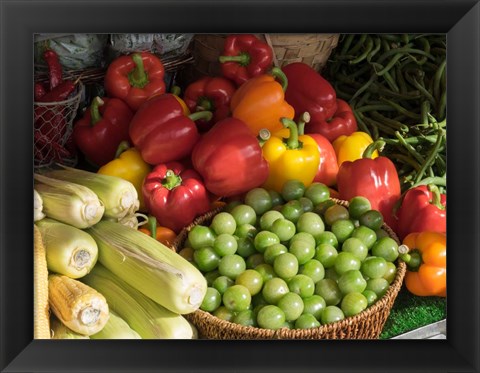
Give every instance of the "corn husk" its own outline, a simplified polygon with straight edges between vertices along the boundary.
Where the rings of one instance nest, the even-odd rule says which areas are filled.
[[[52,317],[50,324],[51,328],[51,339],[90,339],[90,337],[85,335],[80,334],[73,331],[67,327],[56,318]]]
[[[103,216],[105,209],[98,197],[91,189],[82,185],[55,179],[38,174],[34,174],[35,184],[35,189],[41,196],[43,203],[43,211],[46,216],[81,229],[87,228],[97,223]]]
[[[110,310],[110,316],[108,321],[103,329],[98,333],[94,334],[89,337],[92,339],[142,339],[140,335],[130,327],[126,321],[117,314],[114,311]]]
[[[34,258],[33,264],[34,274],[33,278],[34,282],[34,339],[50,339],[50,311],[49,304],[48,281],[48,271],[46,257],[46,251],[42,235],[38,227],[34,223],[34,246],[33,250]]]
[[[142,339],[191,339],[193,335],[193,331],[189,322],[182,316],[172,312],[161,306],[131,286],[99,263],[95,267],[90,274],[84,277],[82,281],[103,294],[106,298],[112,310],[126,321],[130,327],[138,333]]]
[[[65,275],[75,279],[85,276],[93,267],[96,263],[98,258],[98,247],[95,240],[89,234],[82,230],[49,218],[45,218],[37,222],[36,224],[42,234],[46,249],[46,254],[48,269],[52,272]]]
[[[155,239],[137,230],[129,228],[117,223],[103,220],[86,231],[96,240],[99,250],[99,262],[130,285],[164,307],[175,313],[184,314],[193,312],[199,308],[206,293],[207,283],[201,272],[185,259]]]
[[[104,216],[107,218],[120,219],[130,214],[134,214],[139,208],[139,200],[137,191],[132,183],[119,177],[101,174],[73,168],[65,166],[60,166],[64,169],[49,171],[47,176],[66,181],[79,184],[89,188],[94,191],[105,206]]]

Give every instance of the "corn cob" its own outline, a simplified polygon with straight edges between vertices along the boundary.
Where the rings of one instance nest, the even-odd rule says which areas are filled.
[[[36,225],[34,225],[34,339],[50,339],[49,311],[48,276],[48,272],[46,258],[46,254],[42,236],[40,231]]]
[[[52,310],[56,317],[66,326],[75,332],[88,336],[97,333],[104,327],[109,317],[109,308],[104,296],[92,288],[79,281],[63,275],[49,274],[49,303]]]
[[[191,339],[193,334],[192,328],[189,322],[182,316],[166,309],[150,299],[118,277],[99,263],[94,268],[82,281],[103,294],[111,306],[112,310],[125,320],[143,339]]]
[[[84,231],[74,227],[48,218],[46,218],[36,223],[41,232],[45,244],[48,269],[52,272],[65,275],[71,278],[80,278],[87,274],[95,264],[98,258],[98,248],[96,242],[89,234]]]
[[[99,262],[130,285],[164,307],[175,313],[184,314],[193,312],[199,308],[206,293],[207,283],[201,272],[185,259],[155,239],[141,232],[110,221],[103,220],[86,231],[96,240],[99,251]]]
[[[34,188],[34,222],[38,221],[44,218],[45,216],[44,212],[43,211],[43,201],[39,193]]]
[[[55,317],[52,317],[50,325],[51,325],[51,339],[90,339],[90,337],[75,332],[68,328]]]

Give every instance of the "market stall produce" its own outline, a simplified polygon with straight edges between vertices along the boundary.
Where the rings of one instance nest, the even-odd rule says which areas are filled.
[[[35,338],[78,339],[368,339],[391,338],[405,304],[421,304],[420,309],[433,303],[437,317],[417,326],[446,317],[446,47],[444,35],[312,35],[249,34],[207,35],[152,34],[147,43],[117,44],[138,34],[127,34],[109,40],[118,50],[104,58],[103,72],[93,81],[75,77],[54,49],[46,44],[36,58],[47,67],[35,76],[35,182],[36,286],[45,288],[35,300]],[[163,37],[186,42],[181,55],[164,54],[153,43]],[[199,45],[215,50],[215,59],[203,61]],[[292,59],[292,42],[298,50],[314,52]],[[49,115],[43,104],[52,101],[55,112]],[[73,98],[77,105],[67,113],[63,110]],[[40,328],[50,323],[50,335]],[[208,71],[198,69],[208,63]]]

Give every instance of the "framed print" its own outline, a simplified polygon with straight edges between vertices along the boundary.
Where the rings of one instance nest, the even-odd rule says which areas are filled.
[[[136,1],[36,1],[0,0],[0,74],[0,263],[1,269],[0,364],[2,372],[132,371],[181,372],[342,372],[346,371],[411,372],[479,372],[479,295],[480,157],[479,147],[480,141],[480,4],[474,0],[416,1],[308,1],[197,1],[187,0],[165,1],[146,0]],[[54,340],[34,338],[34,271],[33,250],[34,244],[32,192],[38,152],[31,123],[38,111],[33,106],[33,85],[36,66],[38,35],[93,35],[87,40],[75,40],[91,52],[96,46],[103,54],[106,43],[117,48],[118,55],[109,55],[111,61],[127,49],[132,40],[122,39],[121,35],[190,35],[192,39],[136,39],[135,43],[149,43],[164,47],[176,42],[189,44],[195,35],[255,34],[268,36],[263,40],[271,46],[285,41],[271,40],[270,35],[351,35],[351,41],[367,43],[367,35],[441,35],[446,36],[447,52],[443,67],[445,72],[432,81],[432,105],[438,105],[440,84],[449,88],[437,112],[448,121],[447,142],[438,145],[448,149],[447,158],[439,161],[445,175],[448,164],[449,208],[447,223],[448,298],[445,339],[371,339],[359,333],[357,338],[349,338],[333,327],[330,339],[283,339],[281,333],[265,339],[151,339],[147,341],[130,340]],[[360,64],[382,47],[380,38],[371,38],[361,53],[343,60],[341,68],[357,77],[369,71]],[[208,57],[198,55],[166,64],[165,76],[170,79],[163,90],[172,90],[176,79],[186,78],[173,72],[177,63],[193,66],[193,61]],[[282,55],[274,54],[275,63],[289,55],[312,64],[322,64],[317,50],[310,56],[307,51],[289,50]],[[364,85],[342,91],[344,100],[359,98],[369,87]],[[94,69],[80,76],[93,82],[99,77]],[[98,57],[90,53],[71,63],[85,63]],[[321,39],[322,45],[336,44],[341,39]],[[421,113],[411,112],[402,118],[421,119]],[[232,182],[221,186],[232,188],[232,196],[240,193]],[[211,61],[204,60],[201,68],[209,70]],[[378,114],[372,121],[390,120]],[[346,86],[339,83],[335,87],[339,93]],[[344,327],[354,333],[352,325],[346,322]],[[393,304],[398,293],[389,293]],[[369,128],[368,120],[357,128]],[[419,171],[422,165],[415,164],[412,170]],[[113,43],[109,35],[119,36]],[[220,135],[228,136],[230,128]]]

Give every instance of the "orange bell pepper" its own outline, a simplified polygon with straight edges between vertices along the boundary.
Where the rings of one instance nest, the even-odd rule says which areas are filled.
[[[246,123],[256,137],[261,129],[266,129],[273,133],[277,132],[283,128],[281,117],[293,120],[295,113],[294,108],[285,101],[285,91],[288,85],[288,81],[281,69],[274,67],[270,74],[263,74],[249,79],[239,87],[232,97],[230,104],[231,111],[233,117],[241,120]],[[276,81],[277,77],[281,82]]]
[[[419,232],[411,233],[404,238],[403,244],[399,246],[400,258],[407,263],[407,272],[405,276],[405,285],[412,294],[419,296],[433,296],[446,297],[446,233],[424,231],[426,232]]]
[[[177,236],[174,231],[166,227],[161,226],[157,226],[156,218],[153,216],[149,216],[147,224],[149,228],[139,227],[137,230],[148,235],[154,238],[158,241],[165,245],[165,246],[172,247],[175,240]]]

